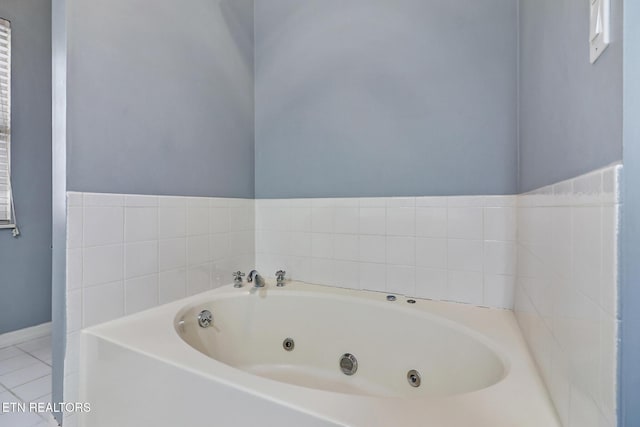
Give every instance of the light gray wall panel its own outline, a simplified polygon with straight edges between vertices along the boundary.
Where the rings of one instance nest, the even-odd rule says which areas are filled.
[[[14,239],[9,230],[0,230],[0,334],[51,321],[51,4],[49,0],[1,0],[0,5],[0,16],[11,21],[12,37],[12,176],[17,217],[22,234],[19,239]]]
[[[74,191],[240,197],[254,196],[253,55],[253,0],[70,0],[68,7],[69,54],[68,59],[68,190]]]
[[[520,190],[527,191],[582,174],[622,159],[622,0],[611,0],[612,12],[612,43],[593,66],[589,61],[589,2],[570,0],[520,0]]]
[[[442,0],[269,0],[255,3],[256,54],[256,196],[262,198],[288,197],[440,195],[514,193],[516,189],[517,165],[516,123],[517,21],[515,0],[452,1]]]

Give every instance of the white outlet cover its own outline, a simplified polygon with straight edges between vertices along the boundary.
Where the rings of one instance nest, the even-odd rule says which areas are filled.
[[[590,50],[590,61],[593,65],[610,43],[610,0],[590,0],[590,22],[589,26],[590,30],[589,38]]]

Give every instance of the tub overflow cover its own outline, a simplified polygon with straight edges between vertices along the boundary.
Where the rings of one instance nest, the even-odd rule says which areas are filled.
[[[199,313],[197,320],[198,319],[199,326],[203,328],[206,328],[212,325],[213,321],[213,314],[208,310],[204,310]]]
[[[350,376],[355,374],[358,368],[358,364],[357,360],[355,356],[349,353],[346,353],[340,357],[340,368],[342,372],[346,375]]]

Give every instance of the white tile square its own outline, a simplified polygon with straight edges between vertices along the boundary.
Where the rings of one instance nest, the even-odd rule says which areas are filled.
[[[44,348],[36,350],[30,351],[31,356],[32,355],[41,361],[50,366],[52,365],[52,352],[51,347],[47,347],[49,348]]]
[[[130,314],[134,313],[157,306],[159,302],[159,296],[158,277],[157,273],[152,275],[125,280],[125,313]]]
[[[187,235],[190,236],[208,234],[209,232],[209,208],[206,206],[195,206],[189,205],[187,209]]]
[[[358,234],[359,228],[359,207],[342,207],[334,209],[334,223],[333,232],[340,234]]]
[[[415,297],[436,300],[443,300],[447,299],[447,270],[439,269],[416,267],[416,286]]]
[[[253,238],[253,233],[246,231],[242,231],[238,232],[229,232],[229,244],[227,248],[228,253],[227,254],[229,258],[240,256],[241,254],[249,252],[249,242],[250,238]],[[291,233],[287,233],[287,238],[283,240],[284,244],[282,253],[286,253],[287,250],[290,246],[290,239]],[[250,250],[253,252],[253,249]]]
[[[341,197],[337,198],[332,199],[332,201],[331,206],[335,208],[351,208],[355,207],[355,208],[359,207],[359,198]]]
[[[209,245],[210,235],[199,235],[197,236],[189,236],[187,239],[187,264],[190,266],[202,264],[207,262],[210,260],[209,253]],[[229,250],[229,246],[227,246],[227,250]]]
[[[334,262],[333,260],[317,258],[312,258],[311,263],[311,282],[315,284],[330,285],[334,285]]]
[[[440,238],[423,238],[421,237],[416,239],[416,266],[430,269],[447,270],[447,240]]]
[[[559,206],[553,209],[551,224],[551,246],[549,251],[549,269],[563,279],[570,279],[572,274],[572,217],[571,208]]]
[[[126,279],[158,273],[158,241],[150,241],[148,242],[142,242],[132,243],[125,245],[125,277]]]
[[[311,282],[311,265],[312,259],[309,257],[302,257],[292,256],[287,259],[286,273],[287,271],[286,277],[287,279],[305,282]],[[278,269],[282,269],[284,267],[275,267]]]
[[[359,287],[362,289],[382,292],[386,291],[386,264],[359,263]]]
[[[67,293],[66,300],[66,312],[67,310],[66,327],[68,332],[72,332],[80,330],[82,326],[82,293],[80,289],[78,289]]]
[[[458,208],[479,207],[483,207],[485,204],[485,196],[452,196],[447,198],[448,208]]]
[[[225,258],[228,252],[229,244],[229,233],[218,233],[209,235],[209,255],[212,260],[217,261]]]
[[[415,267],[411,266],[405,266],[387,265],[387,292],[409,296],[415,296],[416,283],[415,280]]]
[[[416,198],[412,197],[390,197],[386,198],[386,208],[415,208]]]
[[[352,289],[359,289],[359,265],[357,262],[337,260],[333,262],[334,276],[334,280],[335,286]]]
[[[83,193],[77,192],[67,192],[67,206],[70,207],[79,207],[83,206]]]
[[[458,271],[448,271],[448,291],[447,300],[478,305],[483,305],[483,274],[478,272]]]
[[[158,285],[159,289],[159,303],[164,304],[186,297],[186,269],[179,269],[177,270],[161,272],[159,275],[159,281]]]
[[[211,282],[210,280],[212,265],[207,263],[201,265],[189,267],[187,271],[187,295],[191,296],[211,289]]]
[[[514,276],[497,275],[489,275],[485,274],[484,279],[484,294],[483,299],[486,306],[497,308],[509,309],[513,309],[514,304],[515,278]]]
[[[289,225],[290,230],[296,232],[310,232],[312,228],[312,209],[309,205],[308,207],[296,207],[290,208],[291,216],[291,221]]]
[[[22,369],[26,367],[37,365],[40,361],[34,357],[26,353],[20,352],[14,356],[0,361],[0,377],[15,371]]]
[[[489,274],[510,275],[516,275],[516,242],[494,241],[484,241],[484,272]]]
[[[12,392],[18,396],[23,402],[33,402],[40,398],[49,394],[52,392],[52,379],[51,375],[48,375],[29,382],[13,389]]]
[[[186,203],[188,209],[197,208],[208,208],[210,205],[210,199],[206,197],[186,197]],[[236,203],[241,203],[243,199],[229,199],[229,204]]]
[[[69,207],[67,211],[67,248],[81,248],[83,244],[83,207]]]
[[[415,202],[417,208],[421,207],[434,208],[447,208],[447,197],[435,196],[428,196],[426,197],[416,197]]]
[[[161,203],[159,210],[158,219],[159,231],[158,235],[160,239],[164,239],[182,237],[186,237],[186,207],[162,206]]]
[[[359,213],[359,233],[362,235],[386,235],[386,208],[382,207],[361,207]]]
[[[288,255],[291,251],[291,240],[294,233],[271,231],[264,231],[262,232],[258,232],[256,236],[256,247],[258,252],[269,253],[280,255]],[[231,246],[232,237],[230,232],[229,237],[229,246]]]
[[[296,199],[284,199],[289,203],[289,207],[294,208],[311,208],[312,206],[312,199],[308,198],[298,198]]]
[[[133,242],[154,240],[158,240],[158,209],[153,207],[127,207],[125,210],[125,227],[124,242]]]
[[[334,209],[327,207],[312,207],[312,231],[315,233],[329,233],[333,232],[334,214]]]
[[[573,262],[573,279],[576,287],[587,296],[593,300],[596,304],[600,305],[600,289],[602,253],[602,219],[600,207],[579,207],[573,209],[573,234],[572,232],[573,242],[572,254]]]
[[[212,208],[229,208],[231,203],[229,198],[220,198],[210,197],[212,198],[208,198],[209,202],[209,207]]]
[[[124,206],[124,196],[121,194],[97,193],[83,193],[83,205],[86,207],[104,207],[108,206],[113,207],[120,207]]]
[[[479,240],[471,240],[449,239],[447,245],[447,255],[448,269],[453,270],[481,272],[483,271],[483,241]]]
[[[158,196],[142,195],[124,195],[124,207],[157,207],[159,203]]]
[[[220,207],[212,207],[209,211],[209,224],[211,233],[219,233],[228,232],[230,228],[229,223],[229,209]]]
[[[484,206],[487,207],[516,208],[517,204],[518,196],[514,195],[504,195],[500,196],[484,196]]]
[[[6,388],[11,389],[37,379],[51,374],[51,367],[44,363],[37,361],[37,363],[10,372],[0,376],[0,381]]]
[[[262,206],[257,210],[256,217],[256,229],[263,231],[286,231],[288,225],[285,219],[287,215],[283,215],[282,212],[289,209],[283,205],[278,207],[274,206]]]
[[[516,210],[513,208],[485,208],[484,213],[484,240],[516,241]]]
[[[361,235],[359,238],[359,257],[361,262],[374,263],[386,263],[386,238],[383,236],[369,236]]]
[[[87,288],[83,290],[83,327],[88,327],[124,316],[124,287],[121,281],[101,285]]]
[[[611,316],[615,316],[617,312],[618,286],[618,237],[619,233],[618,216],[618,206],[604,206],[602,209],[602,249],[601,272],[600,304],[604,311]]]
[[[415,265],[416,255],[415,248],[416,250],[416,241],[414,237],[408,237],[388,236],[386,242],[386,260],[387,264],[411,266]]]
[[[123,236],[124,230],[124,215],[122,207],[85,207],[83,221],[83,246],[87,247],[114,244],[122,243],[124,238]]]
[[[387,235],[400,236],[415,236],[415,208],[409,207],[392,207],[387,209],[387,222],[386,227],[387,231]]]
[[[312,253],[312,233],[306,232],[291,232],[290,249],[291,249],[290,254],[291,255],[303,257],[310,257]]]
[[[387,203],[387,198],[381,197],[375,197],[371,198],[359,198],[359,204],[361,208],[384,207],[382,208],[386,207]]]
[[[66,266],[66,279],[67,291],[75,289],[79,289],[82,285],[83,267],[83,260],[82,256],[83,250],[79,247],[74,249],[67,249]]]
[[[440,207],[418,207],[416,210],[416,235],[424,237],[443,238],[447,237],[447,209]]]
[[[187,203],[187,198],[179,196],[158,196],[158,207],[165,207],[182,208],[186,209]]]
[[[343,234],[335,234],[333,237],[333,254],[334,259],[344,261],[359,261],[359,238],[357,235]]]
[[[12,346],[8,347],[2,348],[0,350],[0,361],[1,361],[18,356],[23,355],[23,350],[22,352],[19,348]]]
[[[315,258],[321,258],[330,259],[334,257],[333,235],[329,234],[319,233],[312,233],[312,256]]]
[[[124,249],[123,245],[116,245],[112,246],[101,246],[88,248],[84,248],[82,257],[83,263],[83,286],[91,286],[121,280],[124,274]]]
[[[52,339],[51,335],[47,335],[42,337],[33,339],[16,345],[17,347],[26,352],[32,353],[36,350],[47,349],[51,349],[52,343]]]
[[[447,236],[454,239],[483,239],[483,208],[473,207],[468,207],[466,208],[449,208],[448,213]]]
[[[159,271],[166,271],[186,267],[186,238],[177,238],[175,239],[160,240],[158,243],[158,261]]]
[[[617,361],[618,337],[617,320],[605,312],[601,312],[600,327],[600,368],[599,389],[597,394],[597,398],[604,413],[607,419],[614,420],[616,416],[617,403],[616,399],[617,387]]]

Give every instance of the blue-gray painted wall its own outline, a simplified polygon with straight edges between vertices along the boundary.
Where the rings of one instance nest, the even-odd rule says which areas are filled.
[[[268,0],[255,3],[256,77],[256,198],[295,197],[439,195],[515,193],[517,186],[517,0],[395,0]]]
[[[68,53],[67,118],[67,186],[69,191],[235,197],[254,197],[254,179],[253,0],[69,0],[67,6]]]
[[[520,0],[520,92],[519,96],[520,190],[527,191],[585,173],[622,159],[622,0],[611,0],[611,19],[612,43],[593,66],[589,61],[589,1],[561,0]]]
[[[621,264],[620,312],[621,316],[620,331],[621,342],[619,349],[620,362],[619,369],[619,427],[635,427],[640,425],[640,363],[640,287],[640,119],[640,44],[640,3],[636,0],[624,0],[624,126],[623,130],[624,182],[622,211]]]
[[[10,230],[0,230],[0,334],[51,321],[51,5],[50,0],[1,0],[0,5],[0,17],[11,20],[12,36],[12,177],[18,222],[22,233],[19,239],[13,239]]]

